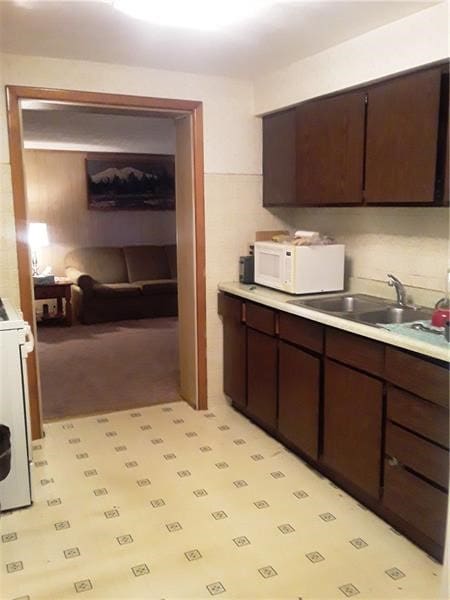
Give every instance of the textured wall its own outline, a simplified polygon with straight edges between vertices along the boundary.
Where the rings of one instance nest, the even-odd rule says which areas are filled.
[[[108,211],[88,210],[85,164],[86,153],[42,150],[25,150],[25,164],[28,200],[28,217],[30,222],[46,222],[48,227],[50,245],[39,252],[41,266],[50,265],[57,276],[65,275],[64,262],[65,255],[74,248],[105,245],[117,246],[139,244],[151,244],[160,245],[176,243],[176,230],[175,211]]]
[[[394,291],[386,285],[387,273],[394,273],[406,284],[408,293],[416,303],[432,306],[447,291],[447,271],[449,264],[449,208],[397,207],[365,207],[363,208],[317,208],[281,209],[272,211],[292,229],[312,229],[333,235],[337,241],[346,245],[347,262],[346,267],[347,284],[354,289],[389,297],[394,297]]]

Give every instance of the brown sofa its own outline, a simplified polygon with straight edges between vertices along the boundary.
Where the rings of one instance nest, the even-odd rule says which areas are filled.
[[[177,315],[176,246],[137,245],[122,247],[96,247],[82,248],[71,251],[65,258],[66,275],[73,283],[73,299],[76,315],[81,322],[87,324],[118,320]]]

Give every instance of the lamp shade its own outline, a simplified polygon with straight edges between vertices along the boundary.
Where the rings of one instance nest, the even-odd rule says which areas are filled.
[[[39,248],[44,247],[49,245],[48,231],[46,223],[29,223],[29,233],[28,237],[29,243],[32,248]]]

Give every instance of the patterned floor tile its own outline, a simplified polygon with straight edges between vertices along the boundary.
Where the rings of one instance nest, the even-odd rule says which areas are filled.
[[[443,587],[443,568],[393,529],[315,471],[227,405],[216,401],[207,413],[193,411],[185,402],[176,403],[46,424],[46,437],[33,444],[35,451],[32,473],[34,504],[29,508],[1,515],[2,598],[50,600],[72,598],[124,598],[128,600],[224,597],[235,599],[269,600],[308,598],[327,600],[356,596],[373,600],[430,600],[438,597]]]

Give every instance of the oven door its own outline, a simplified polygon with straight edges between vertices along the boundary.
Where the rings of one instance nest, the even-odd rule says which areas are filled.
[[[27,382],[23,380],[24,372],[21,344],[24,334],[23,330],[11,329],[0,331],[0,423],[9,428],[11,435],[11,462],[9,474],[0,483],[0,510],[5,511],[30,505],[31,501],[30,469],[29,464],[29,438],[27,422],[27,411],[25,391]]]

